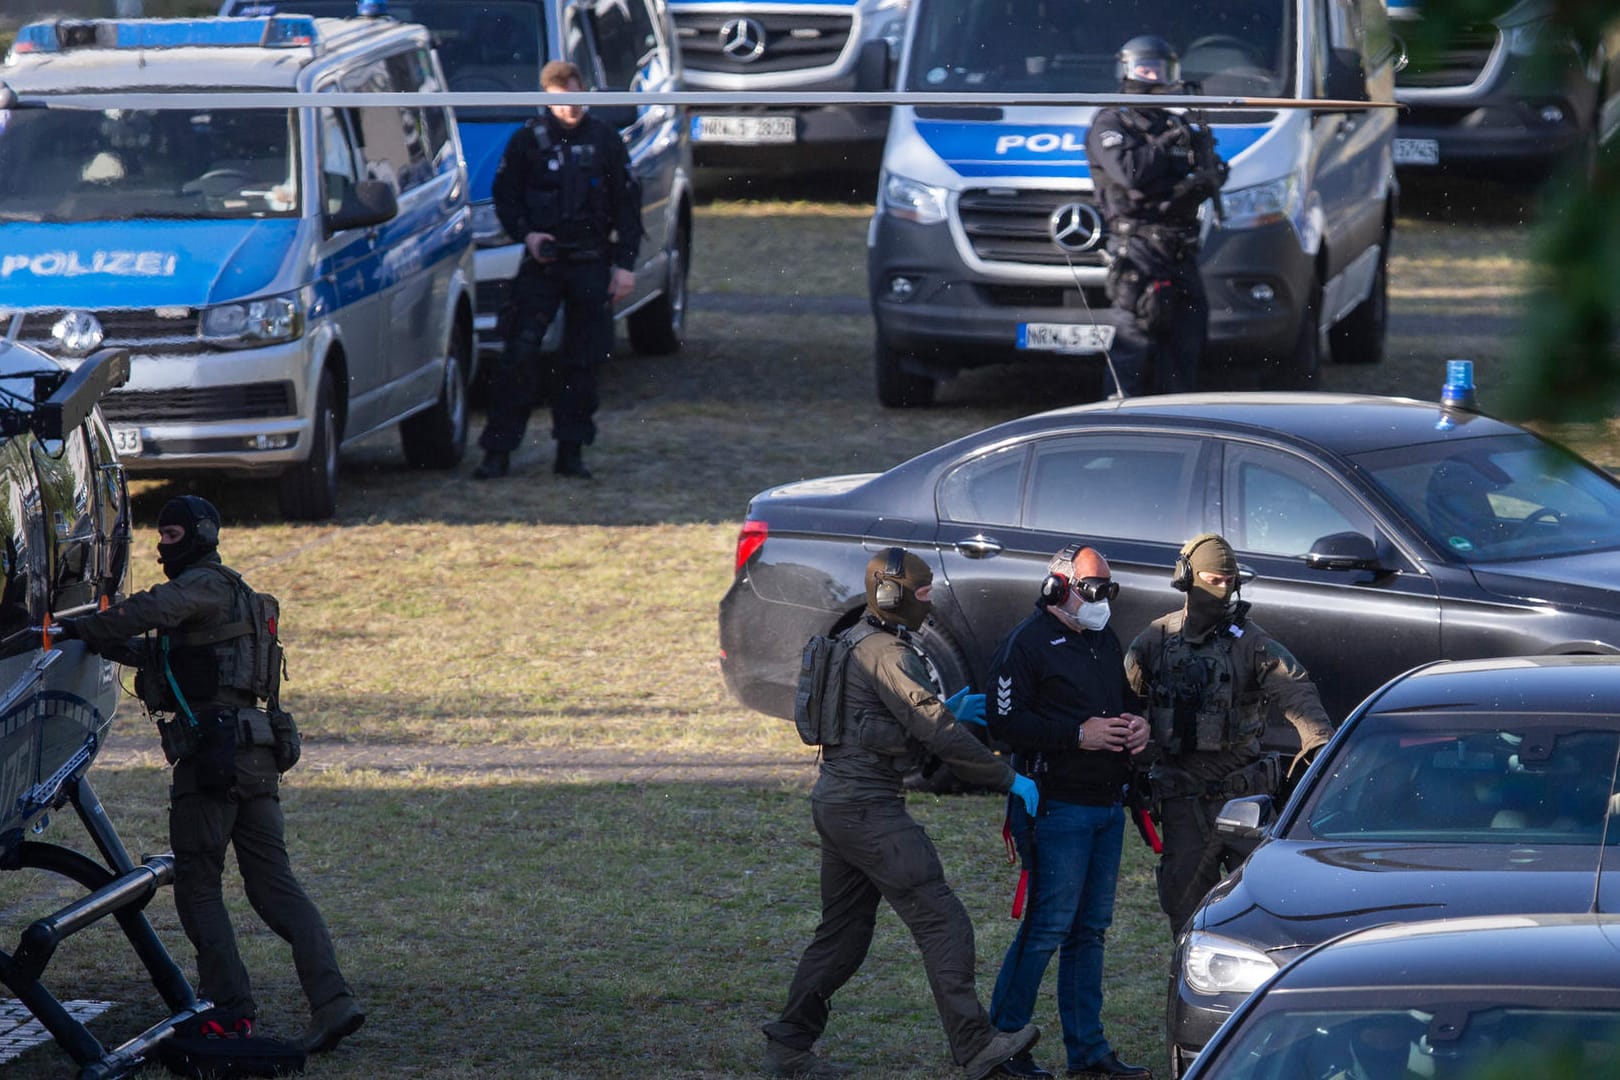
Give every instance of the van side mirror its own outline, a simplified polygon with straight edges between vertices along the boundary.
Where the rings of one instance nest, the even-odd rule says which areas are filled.
[[[1263,837],[1265,830],[1275,818],[1275,806],[1270,795],[1256,795],[1237,798],[1227,801],[1217,815],[1216,832],[1233,848],[1245,856],[1253,851]]]
[[[894,74],[892,70],[887,42],[881,39],[865,41],[858,54],[855,70],[855,90],[860,91],[882,91],[892,89]]]
[[[635,123],[639,118],[640,113],[636,105],[593,105],[590,110],[592,114],[615,129],[621,132]]]
[[[1319,570],[1340,571],[1357,570],[1376,571],[1381,569],[1373,539],[1357,532],[1349,531],[1327,535],[1317,540],[1306,555],[1306,563],[1309,568]]]
[[[384,181],[368,180],[359,183],[345,192],[340,208],[326,216],[327,227],[332,232],[378,225],[393,219],[398,213],[398,205],[392,187]]]
[[[1363,101],[1368,100],[1367,78],[1359,53],[1353,50],[1334,49],[1330,51],[1328,65],[1324,80],[1324,96],[1330,99]]]

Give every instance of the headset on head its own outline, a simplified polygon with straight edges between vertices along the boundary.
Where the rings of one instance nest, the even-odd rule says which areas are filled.
[[[1221,539],[1217,533],[1204,533],[1196,536],[1185,543],[1178,554],[1171,581],[1172,587],[1179,591],[1186,592],[1192,588],[1194,574],[1190,559],[1197,548],[1205,543]]]
[[[884,569],[876,574],[877,582],[873,599],[874,606],[881,610],[890,611],[899,608],[904,598],[904,584],[899,580],[904,574],[905,549],[895,546],[887,549],[887,561]]]
[[[219,525],[210,518],[204,517],[196,520],[194,528],[198,541],[205,545],[217,545],[219,534]]]

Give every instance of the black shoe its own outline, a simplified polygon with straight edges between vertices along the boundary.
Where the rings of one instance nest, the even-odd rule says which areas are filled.
[[[487,451],[483,460],[472,472],[472,477],[477,480],[482,480],[506,477],[510,471],[510,456],[508,452],[492,451]]]
[[[1152,1080],[1151,1070],[1144,1066],[1128,1064],[1120,1060],[1115,1052],[1111,1050],[1105,1057],[1083,1068],[1067,1070],[1067,1076],[1082,1078],[1086,1080]]]
[[[1030,1052],[1026,1050],[1012,1057],[1000,1064],[992,1076],[1002,1076],[1026,1078],[1026,1080],[1051,1080],[1055,1075],[1035,1063]]]
[[[593,475],[583,463],[581,444],[574,442],[558,442],[553,472],[562,476],[589,479]]]

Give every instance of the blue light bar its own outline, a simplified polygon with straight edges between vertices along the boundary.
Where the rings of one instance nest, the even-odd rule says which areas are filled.
[[[19,30],[12,49],[15,54],[62,52],[80,48],[159,49],[193,46],[222,47],[299,47],[316,45],[318,37],[314,18],[302,15],[276,15],[260,18],[101,20],[59,20],[26,24]]]

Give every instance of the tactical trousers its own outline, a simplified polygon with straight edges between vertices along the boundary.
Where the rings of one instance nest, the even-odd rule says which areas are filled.
[[[1162,854],[1156,870],[1157,888],[1160,905],[1168,918],[1173,937],[1179,935],[1206,894],[1224,875],[1227,850],[1215,828],[1215,820],[1224,802],[1219,799],[1208,799],[1194,795],[1162,798],[1161,802]]]
[[[613,342],[614,326],[608,291],[612,267],[605,258],[582,262],[556,262],[543,265],[526,260],[513,283],[514,315],[503,351],[492,371],[489,407],[479,446],[487,452],[512,453],[521,444],[539,391],[543,389],[551,405],[554,440],[589,445],[595,438],[594,414],[598,407],[596,367],[607,359]],[[546,355],[539,346],[560,309],[565,319],[561,352]]]
[[[247,899],[264,923],[290,945],[301,986],[312,1010],[351,992],[338,967],[333,944],[323,918],[292,872],[285,846],[283,813],[272,781],[276,775],[269,747],[243,748],[238,755],[239,785],[224,794],[205,794],[196,787],[193,762],[186,758],[175,764],[170,813],[170,838],[175,858],[175,903],[182,927],[198,954],[199,994],[227,1012],[252,1018],[256,1013],[249,977],[239,955],[221,884],[227,846],[234,846]]]
[[[1208,303],[1201,278],[1193,264],[1188,262],[1189,270],[1170,277],[1171,284],[1165,292],[1165,304],[1159,321],[1146,329],[1133,317],[1121,311],[1111,355],[1126,395],[1191,392],[1198,388],[1198,374],[1207,340]],[[1146,377],[1152,372],[1151,386]]]
[[[910,818],[901,799],[864,803],[812,803],[814,821],[821,840],[821,922],[797,967],[780,1020],[764,1026],[765,1035],[793,1049],[809,1049],[827,1026],[831,997],[858,971],[872,940],[879,899],[887,900],[904,921],[920,949],[935,1002],[956,1064],[966,1064],[994,1035],[976,992],[974,932],[969,916],[945,880],[935,848],[923,829]]]

